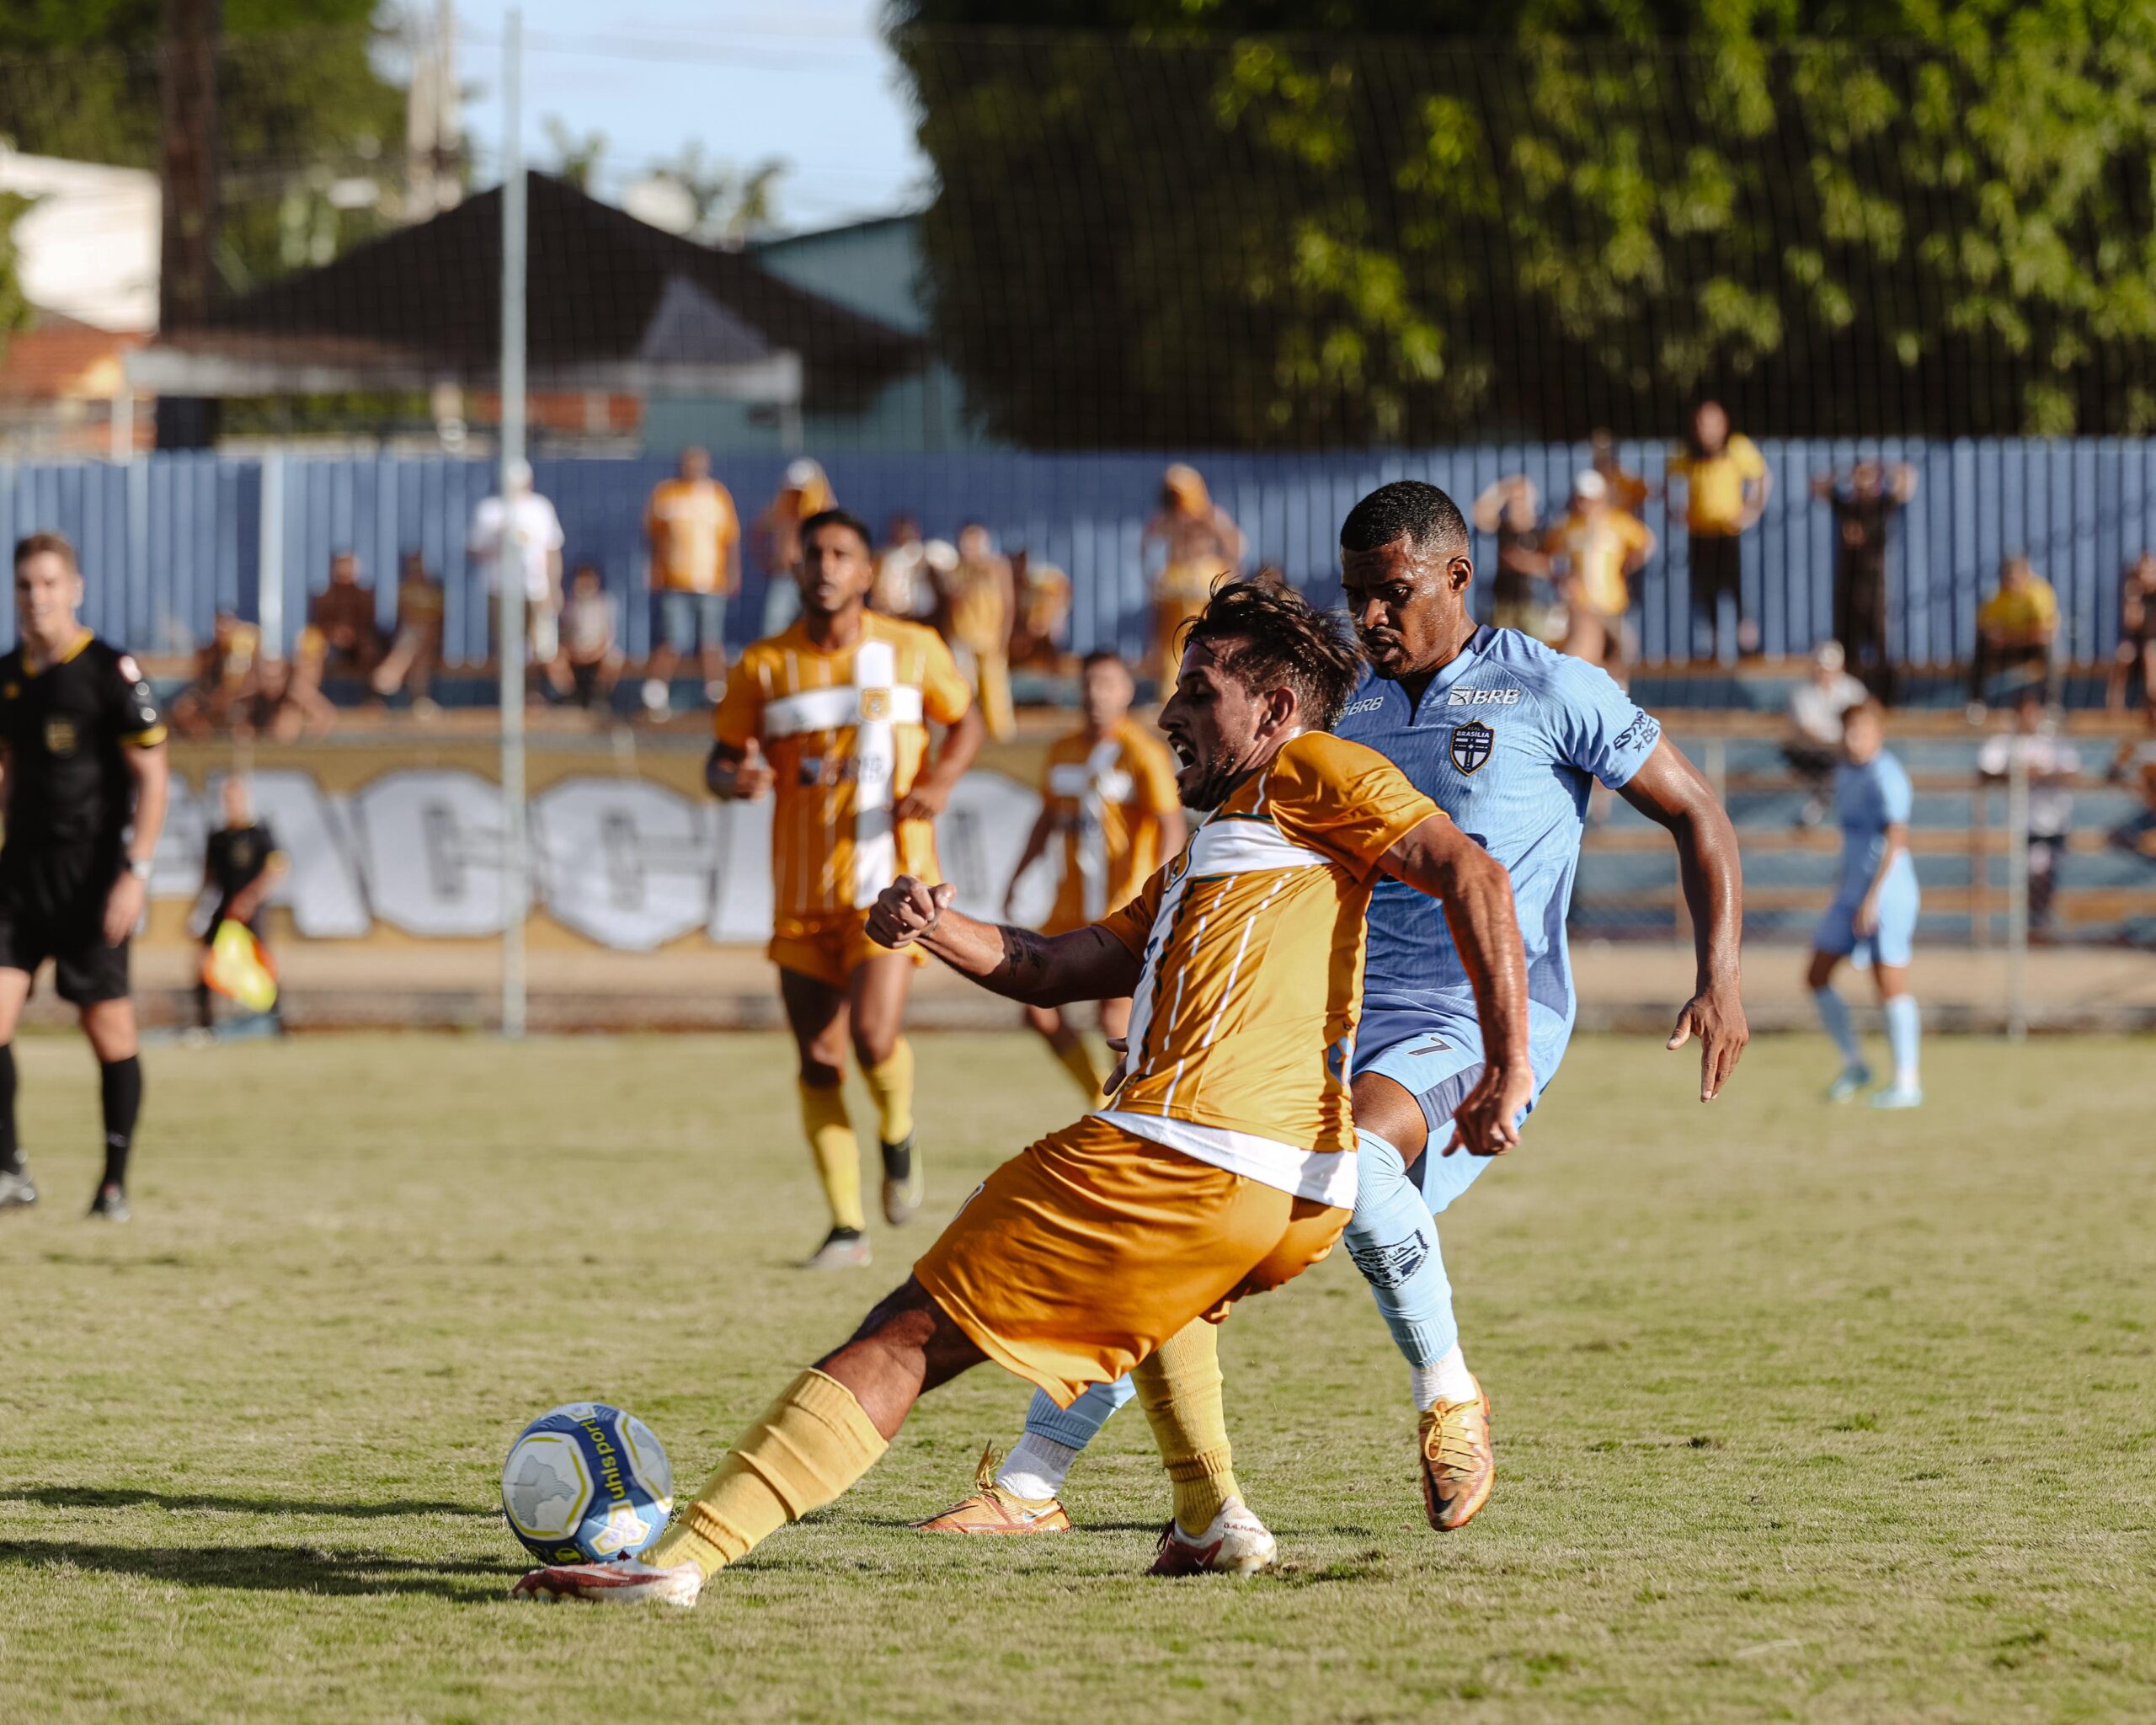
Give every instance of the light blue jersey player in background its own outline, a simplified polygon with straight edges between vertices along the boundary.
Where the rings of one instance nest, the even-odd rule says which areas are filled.
[[[1700,1038],[1702,1102],[1716,1094],[1748,1036],[1738,991],[1742,884],[1736,836],[1709,785],[1604,670],[1511,631],[1478,627],[1470,615],[1471,542],[1460,510],[1443,491],[1417,481],[1385,485],[1355,505],[1341,531],[1342,579],[1350,617],[1370,669],[1338,730],[1385,755],[1508,868],[1529,968],[1534,1097],[1555,1077],[1577,1015],[1565,927],[1591,787],[1598,777],[1672,833],[1695,933],[1698,991],[1680,1012],[1668,1048]],[[1371,902],[1364,1013],[1357,1039],[1352,1102],[1360,1142],[1358,1201],[1345,1240],[1409,1366],[1426,1509],[1440,1531],[1462,1527],[1486,1501],[1495,1476],[1486,1397],[1465,1362],[1434,1222],[1504,1146],[1453,1144],[1452,1116],[1461,1097],[1486,1075],[1473,995],[1438,907],[1381,888]],[[1128,1383],[1094,1387],[1066,1410],[1037,1395],[1020,1445],[974,1496],[922,1525],[932,1531],[1025,1533],[1069,1526],[1057,1498],[1071,1461],[1131,1391]]]
[[[1913,796],[1910,777],[1897,759],[1884,749],[1884,713],[1876,701],[1864,701],[1844,714],[1844,758],[1835,777],[1835,812],[1844,838],[1837,894],[1816,930],[1807,978],[1822,1024],[1840,1053],[1843,1067],[1827,1093],[1833,1102],[1850,1101],[1870,1080],[1846,1004],[1833,987],[1833,971],[1844,957],[1872,969],[1894,1065],[1892,1081],[1871,1097],[1872,1107],[1908,1108],[1922,1103],[1919,1059],[1920,1014],[1907,981],[1920,895],[1908,842]]]

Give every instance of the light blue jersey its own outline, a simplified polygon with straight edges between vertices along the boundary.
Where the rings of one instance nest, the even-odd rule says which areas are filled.
[[[1508,870],[1528,964],[1530,1011],[1538,1075],[1545,1071],[1544,1053],[1560,1051],[1577,1013],[1565,928],[1593,779],[1615,788],[1628,782],[1655,748],[1662,729],[1601,668],[1558,653],[1516,631],[1483,628],[1412,703],[1403,686],[1366,672],[1337,731],[1382,753]],[[1436,1017],[1475,1018],[1474,993],[1438,903],[1390,877],[1379,879],[1369,908],[1364,1004],[1358,1049],[1372,1055]]]
[[[1815,951],[1850,957],[1860,965],[1906,966],[1910,961],[1921,900],[1913,862],[1906,847],[1897,855],[1880,889],[1877,927],[1869,934],[1859,935],[1854,921],[1885,853],[1889,826],[1909,823],[1913,791],[1908,773],[1896,757],[1883,750],[1862,766],[1844,761],[1837,769],[1834,788],[1837,820],[1843,834],[1843,849],[1835,896],[1814,933]]]

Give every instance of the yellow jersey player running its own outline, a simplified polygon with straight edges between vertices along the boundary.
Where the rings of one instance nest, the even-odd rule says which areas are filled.
[[[1129,713],[1135,686],[1129,668],[1112,651],[1088,654],[1081,666],[1081,727],[1049,747],[1041,782],[1043,805],[1016,868],[1004,910],[1008,916],[1019,880],[1058,836],[1062,839],[1062,873],[1054,906],[1041,932],[1058,935],[1072,932],[1129,902],[1164,859],[1180,852],[1186,837],[1185,820],[1176,788],[1174,765],[1165,746]],[[1093,1107],[1104,1105],[1103,1077],[1080,1032],[1060,1007],[1027,1006],[1027,1022],[1044,1038]],[[1124,1037],[1132,1006],[1128,997],[1099,1002],[1100,1028],[1112,1043]]]
[[[1213,1328],[1237,1299],[1280,1285],[1329,1253],[1348,1221],[1358,1182],[1348,1074],[1359,1007],[1365,911],[1377,879],[1390,876],[1440,901],[1473,984],[1491,1060],[1454,1117],[1457,1135],[1486,1151],[1512,1143],[1530,1092],[1524,953],[1504,871],[1376,752],[1326,734],[1353,690],[1358,663],[1335,624],[1290,592],[1237,586],[1217,594],[1195,622],[1161,723],[1177,753],[1182,802],[1212,811],[1175,862],[1107,919],[1060,937],[976,922],[950,910],[951,889],[902,879],[881,895],[870,930],[894,948],[917,944],[997,993],[1038,1005],[1134,996],[1129,1054],[1114,1106],[1048,1136],[990,1174],[898,1289],[870,1312],[851,1340],[793,1381],[643,1561],[541,1568],[515,1587],[526,1596],[691,1605],[707,1579],[784,1525],[831,1503],[875,1464],[921,1395],[986,1360],[1001,1365],[1064,1402],[1134,1367],[1171,1471],[1222,1438]],[[1227,1498],[1195,1538],[1169,1530],[1155,1573],[1214,1567],[1239,1504]],[[1187,1380],[1211,1369],[1211,1403]]]
[[[747,648],[717,710],[707,782],[724,800],[773,797],[774,962],[779,966],[782,1000],[798,1049],[801,1116],[830,1210],[831,1229],[807,1267],[831,1269],[868,1263],[857,1141],[841,1091],[848,1035],[878,1110],[886,1220],[897,1226],[913,1217],[924,1187],[913,1138],[913,1055],[901,1032],[911,973],[921,957],[874,945],[866,932],[870,905],[898,877],[938,880],[932,822],[980,747],[982,724],[947,649],[931,629],[867,611],[875,565],[867,526],[844,510],[825,510],[802,524],[802,616],[787,629]],[[931,756],[929,724],[947,727]]]

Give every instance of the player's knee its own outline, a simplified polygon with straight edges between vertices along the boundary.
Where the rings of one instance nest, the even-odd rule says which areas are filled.
[[[865,1070],[880,1066],[890,1058],[895,1049],[899,1037],[897,1027],[862,1026],[855,1030],[852,1039],[853,1052]]]
[[[843,1065],[836,1060],[825,1059],[804,1050],[800,1059],[799,1075],[801,1082],[809,1089],[824,1090],[837,1089],[843,1082]]]

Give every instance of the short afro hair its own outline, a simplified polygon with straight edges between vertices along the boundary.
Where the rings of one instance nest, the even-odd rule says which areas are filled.
[[[1338,614],[1319,611],[1284,583],[1241,582],[1217,588],[1203,611],[1186,627],[1184,645],[1206,641],[1235,641],[1241,644],[1222,660],[1222,668],[1255,695],[1285,686],[1294,692],[1305,724],[1327,731],[1337,724],[1364,668],[1361,659],[1346,637]]]
[[[1352,508],[1341,529],[1340,542],[1342,550],[1355,553],[1373,552],[1405,537],[1417,549],[1467,552],[1470,544],[1466,521],[1454,500],[1441,489],[1420,480],[1402,480],[1387,483],[1365,496]]]
[[[860,539],[865,551],[873,554],[875,542],[872,531],[862,519],[851,511],[835,506],[814,513],[801,523],[800,542],[804,549],[812,535],[823,527],[836,526],[851,531]]]

